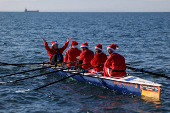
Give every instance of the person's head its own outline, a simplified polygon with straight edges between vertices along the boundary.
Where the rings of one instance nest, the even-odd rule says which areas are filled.
[[[114,44],[112,44],[107,47],[107,52],[110,54],[114,52],[116,53],[116,48],[118,48],[118,46]]]
[[[99,44],[95,46],[95,54],[101,53],[102,51],[102,46],[103,45]]]
[[[72,41],[71,48],[77,48],[78,44],[76,41]]]
[[[88,49],[87,47],[81,47],[81,50],[82,52]]]
[[[56,41],[52,41],[51,45],[52,43],[52,49],[53,49],[57,50],[58,48],[58,42]]]
[[[80,46],[81,48],[81,50],[82,52],[88,49],[88,43],[86,42],[84,43]]]

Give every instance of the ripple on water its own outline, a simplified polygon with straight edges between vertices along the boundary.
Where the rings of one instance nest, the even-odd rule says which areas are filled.
[[[120,49],[116,51],[126,57],[126,63],[130,63],[132,67],[139,68],[143,68],[148,71],[162,74],[165,73],[169,77],[169,49],[170,45],[169,41],[170,35],[170,27],[168,18],[170,18],[170,13],[35,13],[0,13],[1,30],[0,39],[0,57],[2,62],[13,63],[38,62],[48,61],[49,56],[47,55],[42,38],[46,39],[51,48],[51,41],[56,40],[59,42],[59,47],[62,47],[68,37],[72,37],[72,40],[76,40],[80,45],[85,42],[89,42],[89,49],[94,50],[94,46],[100,42],[103,46],[103,50],[107,55],[107,46],[113,43],[118,45]],[[169,94],[170,86],[169,81],[164,78],[146,74],[135,75],[136,76],[162,84],[161,103],[155,103],[146,99],[124,95],[99,87],[70,80],[65,81],[49,86],[38,91],[16,92],[17,91],[23,91],[36,88],[60,78],[56,75],[44,75],[44,76],[22,81],[17,83],[0,84],[0,112],[17,112],[22,113],[29,112],[34,113],[64,112],[139,112],[170,112],[169,106],[170,106],[169,102],[170,98]],[[31,69],[31,66],[15,67],[17,66],[0,66],[0,75],[4,75]],[[0,79],[1,82],[18,79],[38,74],[45,73],[45,71],[37,71],[13,76]],[[162,107],[156,107],[160,105]]]

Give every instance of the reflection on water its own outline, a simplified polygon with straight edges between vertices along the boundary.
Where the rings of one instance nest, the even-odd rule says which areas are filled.
[[[61,87],[62,92],[52,91],[53,93],[52,92],[49,96],[53,101],[57,101],[57,105],[67,105],[65,106],[76,105],[78,110],[78,111],[83,112],[100,112],[105,113],[110,112],[115,110],[119,112],[119,111],[122,112],[147,112],[145,108],[147,105],[151,107],[153,108],[151,109],[156,109],[157,107],[161,107],[161,101],[153,100],[155,99],[147,97],[141,96],[137,96],[129,95],[117,94],[116,92],[96,86],[88,84],[83,83],[79,83],[75,81],[69,80],[68,80],[61,84],[59,84],[60,89]],[[79,86],[86,85],[86,88],[81,87]],[[69,95],[68,93],[69,91]]]
[[[145,100],[146,103],[150,103],[154,105],[156,107],[162,107],[162,101],[154,98],[143,96],[141,96],[141,99]]]

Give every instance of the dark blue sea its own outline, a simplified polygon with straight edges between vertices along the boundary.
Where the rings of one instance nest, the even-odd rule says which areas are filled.
[[[79,45],[87,41],[90,49],[94,51],[94,47],[99,43],[103,45],[104,53],[107,53],[106,49],[111,44],[117,44],[120,48],[116,51],[124,56],[127,63],[136,68],[143,68],[148,71],[165,75],[170,77],[170,13],[16,13],[0,12],[0,62],[11,63],[35,63],[48,62],[49,57],[44,47],[42,38],[45,38],[51,47],[51,41],[56,40],[58,41],[60,47],[62,47],[66,40],[70,38],[77,41]],[[153,75],[145,73],[137,73],[132,75],[161,84],[162,84],[161,93],[161,100],[159,101],[151,99],[146,99],[142,97],[123,94],[118,93],[101,87],[95,86],[91,84],[78,82],[71,79],[65,80],[39,90],[39,91],[20,92],[29,89],[33,89],[54,81],[60,79],[59,75],[51,74],[12,83],[0,83],[0,113],[131,113],[144,112],[151,113],[155,112],[160,113],[166,113],[170,112],[170,80],[163,77]],[[0,65],[0,76],[33,69],[41,67],[38,65],[27,65],[22,67],[6,65]],[[48,71],[44,70],[41,70],[0,78],[0,82],[15,80],[39,74],[47,73]],[[134,72],[131,70],[127,70],[127,72]]]

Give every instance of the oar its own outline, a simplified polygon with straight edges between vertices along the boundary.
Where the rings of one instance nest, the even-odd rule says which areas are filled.
[[[4,82],[0,82],[2,83],[5,83],[16,82],[24,80],[31,78],[32,78],[44,75],[53,73],[64,70],[71,69],[73,69],[77,66],[73,66],[69,67],[61,69],[54,71],[50,72],[37,75],[36,75],[29,77],[24,78],[16,80]],[[84,64],[82,65],[85,65],[90,64],[88,63]]]
[[[0,62],[1,65],[10,65],[17,66],[28,65],[41,64],[52,64],[48,62],[34,63],[24,63],[14,64],[8,63]],[[63,64],[61,63],[66,64],[68,64],[77,62],[78,61],[73,61],[71,62],[66,62],[68,63],[64,62],[57,62],[56,65],[59,64]]]
[[[54,73],[59,71],[75,68],[73,67],[75,66],[71,67],[61,69],[54,71],[50,72],[37,75],[35,75],[33,76],[20,79],[11,81],[3,82],[4,83],[16,82],[24,80],[31,78],[37,77],[40,76],[49,74]]]
[[[45,87],[56,83],[62,81],[66,79],[74,76],[80,73],[76,73],[72,75],[64,78],[56,81],[48,84],[35,89],[32,90],[38,90]]]
[[[53,67],[53,64],[52,66],[44,67],[36,69],[30,70],[25,71],[11,74],[7,75],[1,76],[0,77],[1,78],[14,75],[19,74],[20,74],[33,71],[44,69]],[[75,61],[74,62],[70,62],[66,63],[64,61],[65,64],[74,63]],[[41,62],[41,64],[42,64],[42,63]]]
[[[41,64],[52,64],[48,62],[35,63],[24,63],[16,64],[12,64],[8,63],[0,62],[2,65],[10,65],[17,66],[28,65]]]
[[[69,64],[79,62],[77,61],[74,61],[70,62],[63,62],[63,64]]]
[[[38,88],[32,90],[38,90],[42,88],[43,88],[56,83],[64,80],[77,75],[78,74],[88,72],[88,70],[98,67],[102,65],[103,65],[103,63],[99,65],[91,68],[87,69],[84,70],[69,76],[59,80],[53,82],[46,85],[44,85]]]
[[[145,70],[132,67],[126,66],[126,68],[131,69],[137,71],[146,73],[159,76],[164,77],[168,79],[170,79],[170,77],[163,75],[165,74],[160,74],[147,71],[145,71]]]
[[[51,66],[47,66],[49,67],[44,67],[31,70],[24,71],[16,73],[6,75],[2,76],[0,76],[0,78],[1,78],[14,75],[19,74],[20,74],[33,71],[44,69],[53,67]]]

